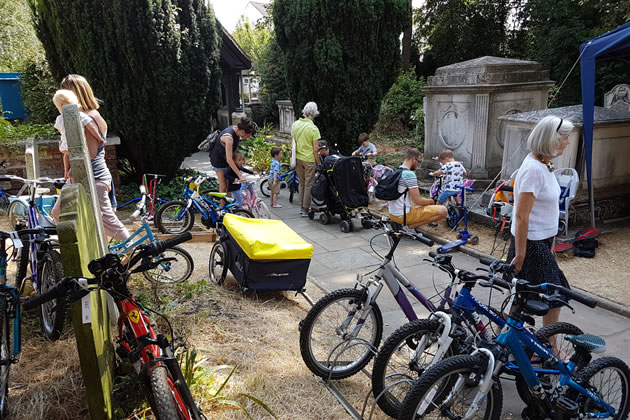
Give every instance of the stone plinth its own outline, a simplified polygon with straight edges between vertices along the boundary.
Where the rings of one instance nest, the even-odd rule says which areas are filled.
[[[618,189],[620,194],[627,194],[630,183],[630,166],[627,161],[630,154],[630,112],[614,109],[595,107],[594,118],[592,180],[594,189],[607,189],[614,188]],[[505,178],[520,167],[523,159],[529,152],[526,147],[526,140],[530,131],[540,119],[548,115],[553,115],[570,121],[577,127],[569,136],[570,142],[563,155],[553,160],[555,168],[565,167],[577,169],[580,179],[580,189],[586,190],[587,186],[583,142],[582,115],[582,105],[556,108],[510,115],[499,118],[503,125],[503,137],[505,141],[502,178]]]
[[[275,102],[279,109],[279,126],[280,133],[290,136],[291,132],[291,127],[294,121],[296,120],[291,100],[279,100]]]
[[[438,167],[439,163],[431,158],[444,149],[452,149],[456,159],[463,162],[471,178],[486,179],[495,175],[500,171],[503,154],[502,122],[497,119],[502,116],[546,107],[547,92],[555,83],[549,79],[549,73],[537,62],[487,56],[439,68],[433,76],[428,78],[427,84],[423,89],[426,95],[424,104],[425,116],[425,151],[421,169],[432,170]]]

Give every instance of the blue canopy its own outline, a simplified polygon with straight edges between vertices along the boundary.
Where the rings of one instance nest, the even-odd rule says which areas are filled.
[[[594,104],[594,93],[596,60],[600,60],[626,56],[630,56],[630,22],[582,44],[579,49],[580,53],[582,100],[583,110],[583,130],[587,176],[591,215],[592,226],[595,227],[594,201],[592,182],[592,160],[593,138]]]

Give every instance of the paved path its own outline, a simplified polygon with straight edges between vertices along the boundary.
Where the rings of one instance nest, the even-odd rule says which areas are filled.
[[[281,219],[314,246],[314,254],[309,271],[310,280],[326,291],[353,286],[358,273],[366,273],[376,268],[381,260],[370,247],[370,241],[379,231],[358,228],[353,233],[341,233],[338,223],[323,225],[318,221],[300,217],[297,203],[289,204],[287,191],[283,189],[278,202],[285,207],[271,210],[276,218]],[[607,352],[603,355],[615,355],[630,364],[630,354],[627,350],[630,345],[630,320],[624,317],[600,308],[592,309],[575,303],[575,315],[567,308],[562,310],[561,320],[574,323],[585,331],[602,336],[607,341]],[[448,279],[445,274],[423,261],[428,255],[430,248],[416,241],[403,240],[396,251],[395,260],[399,268],[423,294],[431,296],[435,295],[435,287],[447,283]],[[385,324],[384,338],[407,321],[392,296],[384,289],[379,298],[379,305],[383,313]],[[504,413],[506,417],[510,414],[518,414],[523,407],[512,382],[504,381]],[[472,271],[480,266],[477,260],[463,253],[455,253],[453,259],[454,265],[459,268]],[[209,172],[211,168],[207,162],[207,153],[197,153],[185,161],[185,165]],[[372,245],[377,252],[383,253],[387,248],[386,240],[382,236],[372,241]],[[482,301],[487,300],[487,289],[477,287],[474,294]],[[428,316],[427,310],[418,303],[413,306],[419,316]],[[493,292],[493,306],[499,306],[502,299],[499,293]],[[542,325],[539,319],[536,325]]]

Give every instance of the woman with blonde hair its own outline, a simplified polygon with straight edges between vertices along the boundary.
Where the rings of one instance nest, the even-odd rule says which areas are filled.
[[[527,146],[531,153],[526,156],[516,176],[514,187],[514,215],[511,230],[513,236],[507,259],[515,264],[517,277],[535,284],[546,282],[569,288],[567,280],[558,265],[552,252],[554,239],[558,231],[560,187],[553,172],[554,168],[552,159],[561,155],[569,143],[569,135],[574,127],[571,122],[555,116],[547,116],[538,122],[529,135],[527,141]],[[543,325],[558,321],[561,304],[551,303],[551,309],[543,318]]]
[[[85,129],[85,136],[95,182],[95,187],[106,235],[117,240],[124,240],[129,237],[129,233],[125,226],[115,215],[110,197],[112,190],[112,177],[105,161],[105,152],[104,148],[107,131],[107,124],[98,111],[99,105],[87,80],[82,75],[70,74],[61,81],[61,89],[67,89],[75,93],[79,102],[79,109],[93,119],[88,125],[95,124],[99,135],[94,135],[92,130]],[[60,212],[59,204],[56,204],[53,210],[53,217],[58,220]]]

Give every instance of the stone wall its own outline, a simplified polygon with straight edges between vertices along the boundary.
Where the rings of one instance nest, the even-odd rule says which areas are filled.
[[[62,155],[58,149],[58,140],[38,140],[39,170],[40,177],[60,178],[64,176]],[[0,161],[6,160],[7,167],[4,173],[26,178],[25,148],[27,143],[26,140],[12,143],[0,143]],[[120,142],[119,137],[108,137],[108,144],[105,148],[105,157],[107,165],[112,175],[116,189],[120,189],[120,173],[118,166],[116,147]],[[22,185],[13,181],[9,187],[8,183],[1,187],[6,188],[12,193],[20,188]]]

